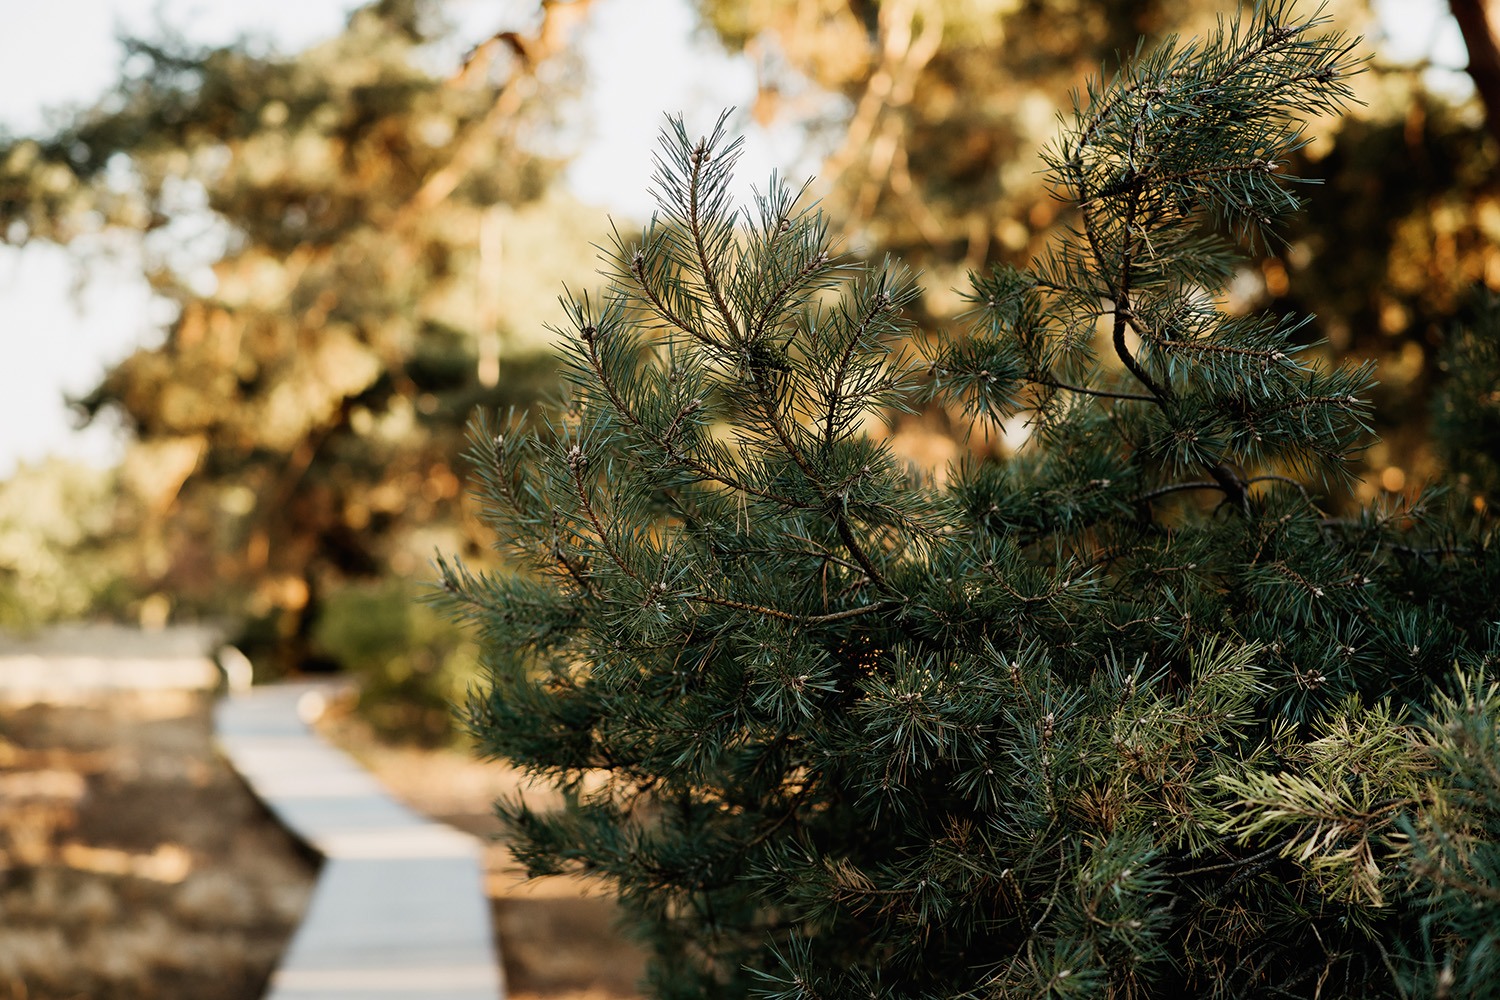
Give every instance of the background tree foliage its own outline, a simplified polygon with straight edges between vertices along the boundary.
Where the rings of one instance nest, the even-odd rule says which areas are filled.
[[[120,486],[118,472],[93,469],[80,464],[55,459],[32,467],[24,466],[0,485],[0,629],[24,633],[46,622],[125,613],[140,596],[133,588],[136,565],[128,540],[141,515],[136,498]]]
[[[589,268],[556,241],[584,214],[556,186],[559,162],[533,152],[571,98],[564,72],[537,72],[550,60],[568,63],[567,40],[589,4],[542,4],[521,34],[504,30],[472,51],[451,76],[430,73],[445,29],[436,5],[388,0],[357,10],[341,36],[293,57],[253,53],[242,46],[201,50],[177,41],[130,41],[126,75],[114,92],[51,137],[12,139],[0,146],[0,228],[11,242],[136,234],[143,240],[152,286],[180,310],[161,343],[136,350],[79,404],[86,416],[108,408],[123,413],[133,437],[120,475],[141,498],[136,589],[164,594],[186,615],[249,616],[248,640],[285,669],[337,651],[315,643],[315,620],[327,594],[349,579],[417,576],[435,545],[475,551],[473,517],[459,510],[461,427],[474,407],[529,400],[551,377],[537,339],[559,280]]]

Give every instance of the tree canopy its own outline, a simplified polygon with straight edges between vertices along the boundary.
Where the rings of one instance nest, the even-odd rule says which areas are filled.
[[[123,414],[132,435],[123,475],[143,496],[138,587],[166,595],[186,613],[249,616],[283,668],[307,662],[321,597],[345,580],[417,573],[435,544],[473,548],[473,518],[452,510],[461,492],[461,427],[474,406],[530,400],[551,379],[537,335],[560,279],[586,274],[587,261],[565,257],[553,240],[585,215],[556,185],[560,162],[535,152],[569,98],[566,74],[538,74],[545,62],[569,59],[568,38],[589,4],[541,4],[533,23],[501,27],[449,73],[428,70],[445,28],[437,5],[387,0],[356,10],[340,37],[288,57],[235,46],[205,49],[174,40],[127,40],[126,73],[113,93],[49,137],[10,139],[0,146],[0,228],[11,242],[46,240],[72,245],[101,232],[141,239],[152,285],[179,310],[161,343],[137,349],[78,404],[86,417],[108,408]]]

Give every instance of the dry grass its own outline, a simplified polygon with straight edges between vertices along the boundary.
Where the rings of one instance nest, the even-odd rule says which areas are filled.
[[[38,1000],[82,997],[256,1000],[307,903],[317,866],[269,816],[212,748],[208,698],[172,692],[119,694],[76,705],[0,708],[0,996]]]

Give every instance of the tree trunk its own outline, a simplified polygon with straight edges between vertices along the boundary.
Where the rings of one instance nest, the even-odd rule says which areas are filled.
[[[1492,136],[1500,142],[1500,52],[1492,20],[1485,0],[1450,0],[1450,8],[1461,30],[1468,52],[1468,71],[1485,106],[1487,126]]]

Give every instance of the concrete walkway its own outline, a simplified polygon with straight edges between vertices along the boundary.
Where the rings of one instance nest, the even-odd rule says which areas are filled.
[[[228,760],[279,821],[325,858],[309,908],[270,982],[269,1000],[501,1000],[504,994],[477,839],[415,813],[391,799],[369,773],[309,729],[331,685],[303,684],[250,687],[250,663],[229,646],[212,653],[220,638],[212,629],[178,628],[149,632],[119,626],[56,627],[23,639],[0,634],[0,706],[87,703],[116,691],[208,694],[227,677],[229,692],[215,708],[215,733]]]
[[[183,626],[153,632],[113,625],[56,626],[23,638],[0,632],[0,704],[14,706],[38,703],[60,705],[84,703],[113,691],[210,691],[218,685],[222,676],[211,652],[220,640],[216,629]]]
[[[217,739],[231,763],[281,823],[326,858],[308,910],[271,981],[268,1000],[500,1000],[504,994],[480,862],[480,844],[475,838],[418,815],[390,798],[367,771],[315,735],[306,722],[320,714],[325,688],[311,683],[257,687],[225,697],[216,708]]]

